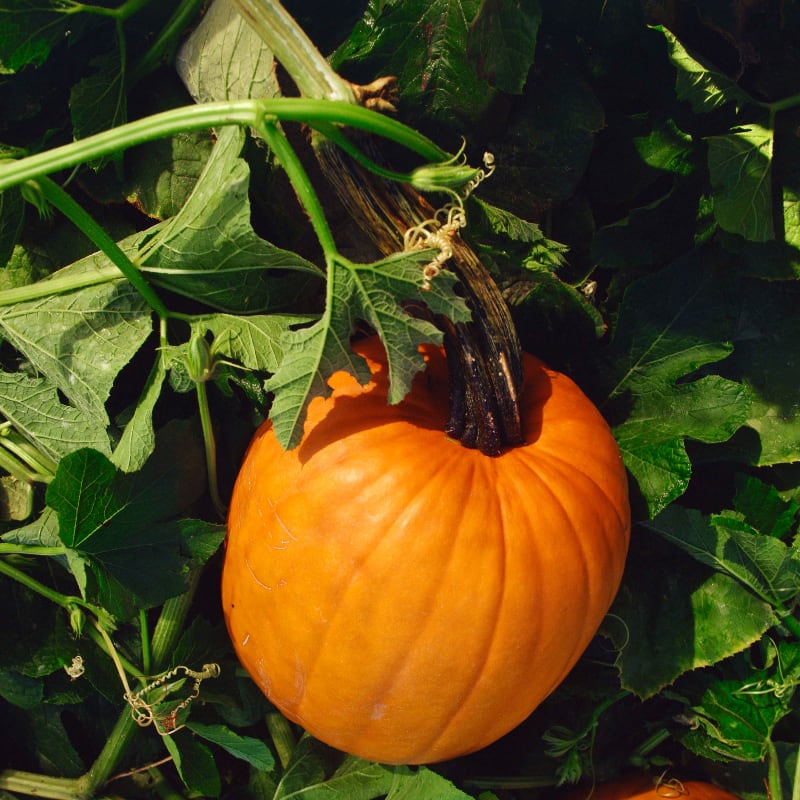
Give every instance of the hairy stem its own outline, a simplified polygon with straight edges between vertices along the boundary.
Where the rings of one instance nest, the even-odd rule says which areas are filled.
[[[450,157],[447,153],[414,129],[371,110],[344,102],[297,98],[228,101],[193,105],[168,110],[25,158],[0,162],[0,191],[41,176],[120,152],[134,146],[189,130],[200,130],[233,124],[261,128],[265,120],[271,117],[276,121],[299,122],[314,128],[318,124],[340,124],[371,132],[405,147],[428,161],[440,161]]]
[[[234,4],[256,33],[267,43],[278,60],[285,68],[303,95],[310,98],[336,100],[354,103],[355,98],[349,84],[334,71],[305,33],[277,0],[234,0]]]

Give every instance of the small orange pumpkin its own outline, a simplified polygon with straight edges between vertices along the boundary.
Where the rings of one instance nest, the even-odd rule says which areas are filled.
[[[357,346],[374,375],[366,387],[344,372],[331,377],[332,396],[311,401],[300,446],[284,452],[267,422],[259,429],[246,455],[232,497],[221,595],[229,632],[240,661],[274,705],[320,740],[349,753],[385,763],[426,763],[455,757],[484,747],[514,728],[561,682],[594,635],[617,590],[627,552],[630,524],[626,477],[618,447],[601,414],[571,380],[526,354],[521,403],[526,443],[494,458],[462,446],[442,433],[448,411],[447,368],[439,349],[424,349],[427,366],[402,404],[387,406],[387,367],[382,346],[375,338]]]
[[[740,800],[736,796],[712,783],[694,780],[682,781],[675,779],[656,781],[645,775],[632,775],[621,779],[597,786],[591,790],[579,789],[568,792],[565,796],[565,800]]]

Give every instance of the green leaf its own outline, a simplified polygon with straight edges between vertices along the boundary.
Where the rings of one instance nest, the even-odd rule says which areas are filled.
[[[209,725],[189,720],[187,727],[198,736],[219,746],[234,756],[247,762],[257,769],[268,771],[274,768],[275,764],[274,756],[264,742],[252,737],[239,735],[223,725]]]
[[[800,461],[800,407],[797,403],[797,377],[800,366],[800,316],[797,312],[800,302],[800,288],[793,282],[770,282],[751,280],[742,286],[739,327],[733,355],[723,364],[723,374],[729,378],[741,381],[748,389],[752,397],[752,405],[745,424],[749,426],[729,444],[733,457],[756,465],[768,465]]]
[[[278,368],[283,356],[280,344],[280,337],[292,327],[307,324],[313,320],[307,316],[274,314],[264,315],[237,316],[226,314],[215,314],[196,318],[193,323],[194,327],[203,332],[212,332],[213,338],[214,356],[234,360],[248,369],[273,373]]]
[[[19,373],[0,372],[0,414],[18,430],[54,459],[82,448],[88,447],[110,455],[110,442],[105,426],[99,425],[96,417],[88,417],[83,411],[60,402],[56,386],[44,378],[31,378]]]
[[[210,6],[193,32],[181,47],[176,57],[176,69],[191,95],[198,102],[275,97],[281,95],[273,65],[273,54],[233,5],[226,0],[216,0]]]
[[[91,61],[92,71],[89,75],[72,86],[69,103],[75,139],[80,139],[127,122],[127,97],[125,88],[123,56],[119,48],[115,48]],[[109,156],[98,161],[92,165],[98,169],[109,160]],[[111,30],[108,29],[97,33],[110,38]]]
[[[161,228],[148,244],[144,261],[146,273],[158,284],[223,311],[245,313],[278,309],[288,306],[322,275],[319,269],[296,254],[276,247],[257,236],[251,226],[248,193],[250,169],[239,154],[244,142],[244,133],[234,125],[223,130],[189,199],[180,212]]]
[[[330,304],[321,320],[310,327],[287,332],[281,341],[285,357],[278,370],[266,383],[267,389],[275,393],[271,416],[277,438],[284,447],[293,447],[300,440],[307,406],[314,396],[327,396],[330,392],[326,379],[339,370],[349,371],[364,384],[369,380],[369,372],[364,361],[350,350],[349,340],[359,319],[368,323],[380,336],[387,348],[390,383],[389,402],[398,403],[408,393],[414,375],[424,367],[424,361],[417,347],[426,342],[441,344],[442,333],[427,321],[409,317],[399,301],[403,299],[424,301],[434,313],[444,314],[454,321],[463,321],[469,318],[465,303],[453,294],[454,275],[443,272],[432,281],[430,291],[423,293],[421,289],[421,268],[430,258],[430,250],[397,254],[372,264],[354,264],[341,257],[332,263],[328,273]]]
[[[85,415],[85,422],[104,430],[109,423],[105,405],[117,375],[127,364],[152,332],[152,322],[150,308],[127,282],[119,281],[90,287],[77,291],[13,305],[0,310],[0,331],[28,360],[34,368],[54,385]]]
[[[707,519],[700,512],[672,505],[645,525],[680,547],[700,562],[736,579],[763,601],[776,608],[790,604],[800,591],[800,553],[776,538],[752,532],[729,517],[720,514]]]
[[[518,216],[540,219],[543,213],[574,195],[583,179],[595,146],[595,136],[606,124],[604,108],[581,72],[570,66],[560,63],[556,74],[547,73],[538,80],[530,82],[497,147],[492,148],[499,171],[479,188],[482,197],[503,208],[512,208]]]
[[[156,439],[153,424],[153,411],[160,396],[166,373],[164,359],[158,355],[148,377],[144,388],[132,415],[125,425],[124,431],[111,456],[113,464],[124,472],[135,472],[141,468],[153,452]]]
[[[74,15],[64,13],[59,3],[51,2],[42,2],[38,0],[16,0],[11,8],[7,3],[0,10],[0,74],[13,73],[28,65],[41,65],[46,61],[54,47],[63,41],[70,31],[81,25],[81,20]]]
[[[759,532],[779,539],[788,535],[796,523],[800,506],[796,500],[784,500],[778,493],[775,487],[752,476],[739,474],[736,481],[736,493],[733,499],[734,508],[741,513],[745,521]]]
[[[221,794],[221,782],[218,770],[212,754],[208,747],[194,738],[185,731],[178,731],[172,735],[161,737],[172,758],[180,777],[187,789],[203,797],[216,798]]]
[[[732,80],[722,73],[708,66],[686,49],[670,31],[664,28],[658,28],[663,34],[667,44],[669,57],[677,70],[676,91],[678,99],[688,101],[695,113],[707,113],[731,103],[735,104],[737,110],[755,101]]]
[[[18,187],[0,193],[0,268],[5,268],[9,261],[21,233],[24,219],[24,211],[25,205]]]
[[[94,598],[117,618],[128,619],[136,609],[155,606],[185,590],[185,576],[189,565],[183,535],[185,521],[164,522],[195,501],[204,487],[203,457],[193,429],[184,426],[165,433],[154,453],[142,470],[131,475],[119,473],[111,462],[101,454],[91,450],[78,451],[62,459],[53,482],[47,487],[47,503],[58,514],[60,539],[69,550],[70,565],[84,594]],[[181,459],[166,458],[161,454],[181,452]]]
[[[478,74],[490,85],[501,91],[513,94],[520,94],[524,88],[530,68],[533,64],[536,40],[541,19],[541,11],[537,0],[502,2],[498,0],[484,0],[469,27],[467,37],[467,56],[470,62],[476,65]]]
[[[609,354],[618,378],[607,398],[625,406],[627,417],[613,428],[627,466],[637,483],[651,517],[684,492],[691,474],[691,465],[683,443],[686,437],[708,443],[726,441],[749,418],[750,397],[746,387],[712,374],[692,381],[692,373],[729,355],[733,347],[726,341],[733,334],[731,308],[712,268],[712,256],[698,251],[668,268],[635,282],[625,293]]]
[[[444,0],[401,2],[397,0],[382,2],[371,0],[363,19],[355,27],[350,37],[334,54],[332,62],[336,70],[356,64],[367,73],[396,75],[402,98],[414,108],[443,121],[474,120],[482,115],[495,95],[494,91],[479,74],[479,66],[470,59],[468,51],[468,31],[480,8],[480,0]]]
[[[732,577],[713,572],[656,537],[641,535],[633,539],[622,585],[601,631],[612,640],[619,652],[617,663],[622,686],[644,699],[654,696],[686,672],[713,665],[753,644],[775,623],[775,616],[770,606],[757,598]],[[664,569],[654,567],[658,564],[667,565]]]
[[[36,707],[42,703],[44,691],[42,682],[13,671],[0,671],[0,697],[19,708],[28,709]]]
[[[743,691],[742,683],[738,681],[722,680],[715,683],[704,693],[700,702],[693,709],[688,721],[694,729],[681,738],[681,742],[691,750],[705,757],[720,760],[761,761],[766,757],[771,741],[772,733],[776,725],[790,710],[791,691],[786,697],[780,697],[774,692]]]
[[[773,240],[775,235],[772,213],[771,171],[773,152],[773,131],[754,123],[722,136],[708,137],[708,159],[714,202],[714,215],[723,230],[741,235],[746,239],[759,242]]]

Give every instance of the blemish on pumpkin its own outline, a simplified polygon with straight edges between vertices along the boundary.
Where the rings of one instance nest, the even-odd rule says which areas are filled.
[[[244,638],[241,645],[243,647],[247,646],[249,642],[250,638],[250,634],[248,633],[247,633]]]
[[[382,719],[385,713],[386,708],[386,704],[380,703],[376,703],[373,707],[370,719],[374,720],[378,720]]]

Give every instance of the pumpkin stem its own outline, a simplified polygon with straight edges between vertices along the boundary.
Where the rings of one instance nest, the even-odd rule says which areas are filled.
[[[465,445],[493,456],[523,442],[518,399],[523,373],[521,348],[510,312],[496,284],[473,250],[456,234],[452,241],[452,255],[445,266],[457,274],[472,315],[470,323],[454,323],[417,306],[409,306],[409,313],[424,314],[443,331],[450,376],[450,413],[445,432]],[[333,143],[319,137],[314,140],[315,152],[324,174],[334,187],[348,212],[385,256],[403,249],[404,235],[408,229],[434,217],[436,211],[425,198],[407,184],[388,181],[367,170]],[[371,139],[359,137],[359,148],[378,164],[384,162]]]

